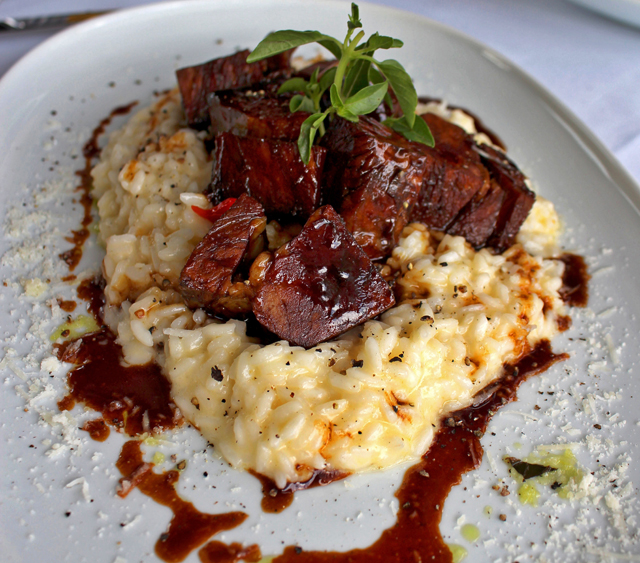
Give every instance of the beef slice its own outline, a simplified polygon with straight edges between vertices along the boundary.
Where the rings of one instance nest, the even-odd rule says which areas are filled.
[[[258,321],[270,331],[293,344],[308,348],[338,335],[393,306],[395,302],[393,293],[363,250],[348,231],[343,221],[331,206],[324,206],[314,212],[299,235],[275,252],[271,262],[266,268],[263,281],[256,294],[253,304],[253,311]]]
[[[535,195],[526,185],[526,178],[514,163],[506,157],[504,153],[497,149],[487,145],[480,145],[477,149],[484,165],[488,170],[491,176],[500,186],[504,192],[504,199],[497,217],[494,231],[487,242],[487,246],[490,246],[500,252],[504,251],[514,243],[515,238],[535,201]]]
[[[475,149],[474,139],[461,128],[433,114],[419,116],[429,125],[436,144],[433,148],[422,145],[427,162],[421,190],[418,200],[411,213],[411,220],[421,222],[435,230],[445,230],[467,204],[477,195],[479,200],[489,189],[489,175]]]
[[[222,90],[245,88],[262,81],[266,74],[289,67],[291,51],[286,52],[254,63],[246,63],[250,50],[244,50],[229,56],[218,58],[199,65],[179,69],[176,73],[179,87],[188,122],[192,127],[205,128],[209,122],[208,99],[209,95]]]
[[[265,94],[260,94],[253,92],[232,91],[210,96],[209,107],[211,126],[212,135],[228,132],[241,136],[248,136],[261,138],[294,141],[298,138],[301,125],[310,114],[303,112],[291,112],[289,108],[289,96],[270,97]]]
[[[300,157],[297,143],[236,136],[231,133],[223,133],[216,137],[214,165],[209,197],[215,205],[229,197],[238,197],[242,194],[248,194],[262,205],[267,214],[274,214],[297,216],[308,218],[321,203],[321,177],[327,149],[317,146],[312,147],[310,163],[305,166]]]
[[[333,119],[320,143],[328,150],[323,183],[327,189],[329,201],[341,214],[349,230],[371,259],[381,259],[388,255],[397,243],[402,230],[408,221],[410,213],[419,196],[427,159],[419,145],[406,139],[372,118],[364,116],[356,124],[340,118]]]
[[[191,254],[180,276],[179,290],[189,306],[193,308],[200,307],[214,314],[229,316],[247,312],[250,308],[251,289],[240,280],[233,279],[244,259],[250,254],[252,244],[265,228],[266,220],[262,206],[254,199],[246,195],[241,195],[230,209],[214,223],[209,231]]]

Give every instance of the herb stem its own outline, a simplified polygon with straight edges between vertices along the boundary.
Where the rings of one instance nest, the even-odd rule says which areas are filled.
[[[334,83],[337,87],[341,98],[343,94],[343,81],[346,70],[348,66],[354,58],[354,51],[362,38],[365,34],[364,30],[361,30],[351,42],[348,41],[353,30],[349,30],[343,49],[343,55],[339,62],[334,80]]]

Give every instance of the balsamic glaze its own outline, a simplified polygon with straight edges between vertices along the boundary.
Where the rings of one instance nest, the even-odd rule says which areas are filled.
[[[69,393],[59,404],[60,410],[69,410],[78,401],[101,413],[105,421],[123,430],[130,436],[138,435],[144,432],[156,432],[172,428],[180,424],[182,420],[170,396],[170,384],[156,363],[142,366],[121,366],[122,351],[110,330],[105,327],[99,331],[55,347],[59,360],[78,365],[67,376]]]
[[[338,470],[312,470],[311,476],[308,480],[301,482],[289,483],[282,489],[278,488],[273,480],[268,477],[249,469],[249,473],[258,479],[262,486],[262,491],[263,497],[261,503],[262,510],[267,513],[278,513],[290,506],[293,501],[295,492],[297,491],[320,486],[325,486],[335,481],[343,479],[351,474],[347,472]]]
[[[282,555],[274,559],[272,563],[366,563],[413,562],[452,563],[452,554],[442,538],[439,527],[445,500],[452,487],[460,482],[463,474],[477,467],[482,459],[483,451],[480,440],[492,416],[504,405],[516,399],[518,386],[529,377],[544,371],[557,362],[568,358],[568,354],[554,354],[548,341],[542,341],[533,351],[512,366],[505,366],[505,376],[498,382],[493,393],[480,403],[453,413],[448,418],[448,423],[440,428],[428,452],[423,456],[422,460],[407,471],[400,488],[396,493],[400,506],[397,521],[392,527],[384,531],[379,539],[369,547],[343,552],[302,551],[299,546],[288,546]]]
[[[80,229],[71,231],[71,236],[64,237],[66,241],[73,245],[70,249],[63,252],[58,256],[68,265],[70,271],[74,270],[81,260],[83,253],[83,247],[90,234],[88,227],[92,222],[91,211],[93,200],[90,194],[92,185],[91,171],[93,158],[99,155],[100,151],[98,140],[114,117],[127,114],[138,102],[133,102],[127,105],[115,108],[94,130],[91,137],[83,147],[83,155],[85,159],[84,169],[76,171],[76,175],[81,179],[76,191],[81,192],[80,203],[83,208],[83,216]]]
[[[116,465],[124,477],[120,480],[121,486],[119,495],[124,497],[135,487],[159,504],[166,506],[172,510],[173,516],[166,531],[160,536],[155,545],[155,554],[168,563],[180,562],[185,559],[191,551],[206,541],[216,533],[234,528],[242,523],[248,516],[242,512],[231,512],[220,514],[208,514],[200,512],[191,503],[180,498],[175,489],[175,485],[179,478],[179,471],[172,470],[158,474],[152,471],[153,464],[144,462],[139,441],[132,440],[125,443]]]
[[[588,282],[591,276],[588,274],[586,263],[582,257],[574,254],[566,253],[557,258],[566,264],[562,280],[564,285],[560,290],[560,296],[567,305],[579,307],[586,307],[588,300]]]
[[[92,439],[99,442],[103,442],[109,437],[110,433],[110,429],[106,422],[101,418],[96,419],[88,421],[81,427],[82,430],[87,431]]]

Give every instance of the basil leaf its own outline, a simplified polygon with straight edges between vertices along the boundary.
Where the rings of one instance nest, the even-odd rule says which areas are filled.
[[[371,62],[364,59],[358,59],[351,64],[345,76],[343,90],[348,97],[369,85],[369,70],[371,67]]]
[[[532,478],[537,477],[549,472],[558,470],[557,468],[527,462],[514,457],[504,457],[504,461],[512,466],[514,470],[518,472],[523,477],[523,481]]]
[[[374,51],[380,49],[384,49],[399,48],[403,46],[403,41],[386,36],[381,36],[376,32],[364,43],[355,49],[357,51]]]
[[[363,27],[359,17],[359,8],[357,4],[353,3],[352,2],[351,7],[352,12],[349,18],[348,25],[348,29],[351,30]]]
[[[389,59],[376,64],[388,81],[396,96],[410,128],[412,128],[415,121],[415,110],[417,106],[417,93],[410,77],[400,63],[392,59]]]
[[[313,113],[315,110],[313,103],[310,99],[304,96],[300,95],[296,95],[291,98],[289,105],[289,110],[293,113],[298,111],[302,111],[310,113]]]
[[[341,48],[339,43],[336,39],[316,31],[305,31],[283,30],[268,34],[257,46],[247,58],[247,63],[252,63],[302,45],[317,42],[326,47],[325,42],[337,46],[341,54]],[[334,54],[334,50],[328,49]]]
[[[290,112],[294,113],[294,112],[298,111],[305,97],[301,95],[294,95],[290,100],[289,104],[289,108]]]
[[[306,166],[310,162],[311,149],[318,127],[324,118],[325,114],[317,113],[311,115],[302,123],[298,140],[298,147],[302,161],[303,161]]]
[[[339,93],[338,88],[335,83],[331,85],[330,92],[330,97],[331,103],[337,110],[343,106],[343,102],[341,98]]]
[[[435,146],[435,141],[431,131],[425,120],[418,116],[415,119],[414,124],[411,131],[411,137],[406,137],[410,139],[421,143],[431,147]]]
[[[337,110],[337,114],[341,117],[355,123],[357,123],[359,120],[358,116],[345,107],[342,107]]]
[[[330,37],[326,40],[319,40],[316,42],[329,51],[336,59],[340,60],[342,57],[342,45],[338,41]]]
[[[279,88],[277,92],[278,95],[285,93],[292,92],[304,92],[306,88],[307,81],[299,77],[295,77],[297,78],[292,78],[284,82]]]
[[[345,109],[356,115],[364,115],[370,113],[379,107],[388,89],[388,82],[386,82],[365,87],[349,98],[346,99],[343,104]]]
[[[334,81],[337,68],[335,65],[334,67],[330,68],[324,72],[320,78],[319,87],[320,85],[320,91],[323,92],[330,87],[330,86]]]
[[[371,66],[369,69],[368,76],[369,81],[374,84],[385,82],[385,78],[375,67]]]
[[[406,115],[401,118],[388,118],[382,123],[402,135],[409,140],[421,143],[431,147],[435,146],[435,141],[429,128],[425,121],[420,117],[415,119],[413,127],[409,126],[406,119]]]

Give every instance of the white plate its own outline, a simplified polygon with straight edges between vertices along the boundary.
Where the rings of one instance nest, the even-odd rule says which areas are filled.
[[[0,82],[0,203],[5,214],[0,305],[4,344],[0,472],[0,551],[3,561],[85,561],[111,563],[119,556],[126,561],[154,561],[153,545],[168,523],[169,512],[135,491],[125,501],[113,495],[119,474],[113,466],[124,438],[114,433],[104,445],[85,439],[75,423],[64,428],[43,422],[64,392],[64,377],[39,373],[38,362],[50,352],[30,335],[39,331],[46,337],[57,323],[48,307],[23,294],[23,282],[47,267],[50,280],[45,297],[53,298],[67,291],[59,279],[65,272],[56,254],[68,247],[61,237],[78,222],[79,210],[72,211],[72,182],[61,200],[42,188],[71,176],[81,161],[73,157],[97,123],[115,107],[137,99],[146,104],[152,91],[174,86],[174,70],[256,44],[269,31],[280,28],[317,29],[342,37],[349,4],[336,2],[202,1],[163,4],[124,11],[82,24],[51,38],[20,61]],[[446,541],[462,544],[471,552],[468,561],[514,561],[540,554],[553,561],[598,561],[606,549],[628,554],[638,550],[638,543],[618,540],[618,529],[625,523],[627,540],[637,531],[638,504],[623,497],[619,514],[599,500],[597,506],[572,505],[545,491],[547,501],[538,508],[519,505],[514,494],[502,498],[490,487],[504,478],[510,484],[502,455],[521,455],[539,443],[576,442],[576,455],[601,485],[613,466],[632,457],[630,469],[618,468],[615,483],[606,482],[602,494],[618,495],[630,481],[640,483],[638,413],[640,371],[637,362],[640,309],[636,280],[640,279],[640,189],[603,146],[555,98],[501,56],[457,32],[412,14],[364,4],[360,7],[365,29],[403,38],[406,46],[396,54],[416,80],[417,91],[472,109],[507,142],[512,157],[533,180],[541,194],[553,200],[567,224],[566,246],[585,255],[594,274],[589,309],[574,314],[574,327],[555,342],[555,349],[573,351],[572,359],[523,385],[518,403],[506,407],[495,418],[482,442],[487,453],[481,467],[452,492],[447,502],[441,528]],[[190,462],[178,485],[182,495],[206,513],[241,508],[251,515],[242,526],[220,536],[222,540],[259,543],[264,554],[278,554],[286,544],[296,544],[304,548],[341,550],[369,544],[394,522],[395,492],[404,468],[355,478],[297,494],[293,506],[279,516],[267,516],[259,510],[259,483],[246,474],[233,471],[211,453],[202,454],[205,444],[195,431],[187,429],[167,438],[174,444],[163,448]],[[481,539],[472,545],[460,536],[461,517],[480,528]],[[81,268],[97,270],[101,252],[90,242]],[[19,376],[49,383],[40,394]],[[89,486],[86,500],[79,485],[65,486],[82,477]],[[34,396],[27,409],[16,388]],[[90,416],[78,408],[72,412],[79,422]],[[484,507],[493,506],[492,517],[485,516]],[[606,514],[618,517],[612,525]]]
[[[640,27],[640,0],[569,0],[572,2],[611,18],[628,24]]]

